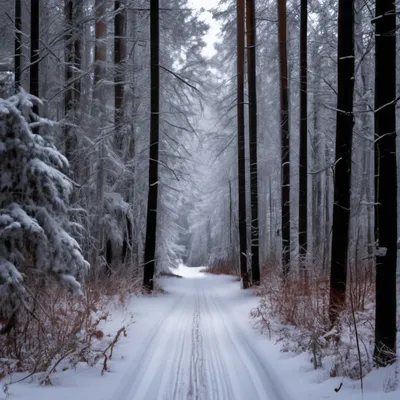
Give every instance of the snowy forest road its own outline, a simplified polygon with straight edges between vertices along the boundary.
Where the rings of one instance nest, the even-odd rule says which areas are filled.
[[[182,279],[165,279],[168,299],[154,312],[155,318],[151,318],[151,311],[147,315],[147,320],[143,331],[138,333],[145,339],[136,341],[137,348],[133,348],[135,342],[128,346],[133,355],[117,390],[111,400],[193,399],[208,400],[260,399],[267,400],[290,400],[288,396],[266,360],[260,356],[251,339],[251,329],[239,323],[234,314],[235,302],[240,301],[226,290],[227,277],[208,276],[200,273],[198,269],[180,268],[186,276]]]

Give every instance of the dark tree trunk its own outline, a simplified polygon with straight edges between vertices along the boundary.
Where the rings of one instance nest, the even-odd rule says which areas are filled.
[[[106,104],[104,84],[102,81],[105,77],[105,72],[107,52],[107,43],[106,39],[107,33],[107,25],[105,21],[106,7],[106,2],[103,0],[95,0],[95,33],[94,62],[93,103],[92,110],[95,118],[99,120],[101,124],[105,122],[105,102]],[[105,158],[105,147],[104,140],[101,133],[102,127],[101,125],[96,128],[100,130],[97,143],[97,164],[94,172],[96,176],[97,216],[96,223],[94,229],[94,235],[98,242],[98,247],[103,250],[107,243],[106,238],[106,233],[103,226],[100,222],[104,212],[104,190],[106,179],[106,170],[104,162]],[[95,250],[94,254],[96,258],[98,255]],[[92,262],[97,262],[95,257]]]
[[[73,0],[65,0],[65,10],[64,8],[66,23],[65,46],[64,54],[65,64],[65,83],[66,89],[64,95],[64,115],[66,119],[71,120],[71,112],[74,106],[74,89],[71,83],[74,75],[73,71],[74,67],[73,40],[74,18],[73,8],[74,4]],[[69,124],[64,124],[65,150],[65,154],[68,160],[72,160],[72,153],[74,149],[74,141],[70,134],[71,129]]]
[[[331,230],[330,213],[331,210],[330,205],[330,175],[328,171],[325,174],[325,200],[324,198],[325,204],[324,203],[325,210],[324,214],[325,218],[325,222],[324,220],[325,225],[324,240],[323,246],[322,265],[322,269],[329,269],[330,246],[331,242],[330,241]],[[321,211],[322,214],[322,208]]]
[[[14,68],[14,79],[15,89],[17,93],[21,84],[21,55],[22,37],[21,32],[22,28],[21,11],[21,0],[15,0],[15,45]]]
[[[269,178],[269,182],[268,186],[269,196],[269,225],[270,223],[269,230],[269,237],[270,241],[269,246],[270,255],[269,260],[272,261],[276,261],[276,249],[275,244],[276,246],[275,235],[275,221],[273,217],[274,213],[273,209],[272,190],[272,179],[270,175]]]
[[[250,181],[251,203],[251,259],[252,285],[260,285],[259,249],[259,230],[258,207],[258,174],[257,151],[257,104],[256,81],[256,35],[255,12],[255,0],[246,0],[247,44],[247,61],[248,75],[249,131],[250,167]]]
[[[229,241],[231,253],[230,256],[231,261],[234,263],[234,268],[236,272],[237,270],[237,263],[235,259],[235,255],[236,251],[234,242],[233,237],[233,206],[232,189],[231,180],[229,180],[229,237],[230,237]]]
[[[124,133],[121,129],[124,123],[124,87],[125,69],[126,47],[126,11],[123,3],[119,0],[115,0],[114,5],[115,14],[114,21],[114,62],[115,66],[114,85],[114,101],[115,107],[114,120],[116,132],[116,145],[117,149],[122,155],[123,147],[123,137]],[[130,219],[126,216],[127,228],[124,233],[122,252],[122,263],[126,261],[127,248],[131,245],[131,234],[132,229]],[[126,201],[129,201],[129,196],[127,196]]]
[[[328,161],[323,158],[324,162],[321,164],[322,154],[322,140],[320,132],[321,128],[321,118],[319,114],[321,105],[320,93],[321,91],[321,64],[316,55],[318,46],[314,44],[313,49],[312,69],[314,70],[311,92],[312,91],[313,112],[312,123],[312,135],[310,141],[310,146],[312,162],[312,170],[314,171],[311,178],[311,192],[312,194],[310,214],[312,227],[312,240],[309,244],[308,249],[312,246],[312,254],[313,252],[312,263],[315,265],[322,264],[323,268],[325,267],[322,256],[322,246],[325,242],[322,240],[323,234],[323,221],[324,210],[323,199],[323,189],[322,185],[323,181],[322,174],[315,172],[321,169]]]
[[[74,101],[75,113],[79,110],[79,106],[81,91],[81,79],[78,77],[81,75],[81,67],[82,51],[81,46],[82,34],[82,27],[83,5],[83,0],[76,0],[74,3],[74,17],[73,17],[75,25],[73,41],[74,61],[74,67],[75,75],[79,76],[75,77],[74,84]]]
[[[322,178],[320,174],[314,173],[312,176],[312,230],[313,262],[316,266],[321,261],[322,227],[323,208],[322,199]],[[311,140],[311,146],[314,159],[313,162],[313,170],[317,172],[320,167],[321,149],[319,127],[318,123],[317,112],[315,113],[313,134]]]
[[[304,278],[306,277],[307,247],[307,234],[308,220],[307,216],[308,196],[307,197],[308,189],[308,167],[307,162],[308,158],[307,149],[308,127],[307,94],[307,22],[308,14],[307,10],[308,4],[307,0],[301,0],[300,40],[300,138],[299,193],[299,243],[300,265],[301,270],[304,271]]]
[[[80,94],[81,88],[80,83],[81,55],[80,44],[82,36],[82,0],[65,0],[65,6],[64,10],[65,18],[65,45],[64,49],[65,69],[65,84],[66,90],[64,94],[64,117],[69,124],[64,124],[65,154],[67,158],[71,163],[71,175],[74,180],[79,180],[79,173],[75,165],[72,161],[78,145],[77,131],[71,127],[71,124],[79,125],[78,117],[80,110]],[[74,203],[77,199],[77,192],[73,191],[70,201]]]
[[[237,0],[237,88],[237,108],[238,152],[238,200],[239,230],[240,268],[243,287],[245,289],[249,287],[249,280],[247,268],[247,235],[246,212],[245,155],[245,135],[244,112],[244,42],[245,34],[244,30],[245,20],[245,0]]]
[[[114,56],[115,72],[114,79],[115,117],[115,124],[117,132],[119,131],[123,122],[124,112],[123,101],[124,103],[124,65],[126,54],[125,35],[126,37],[126,13],[124,8],[120,9],[121,5],[121,1],[117,0],[114,3],[116,13],[114,19]]]
[[[151,93],[150,145],[149,156],[149,180],[147,210],[146,237],[145,242],[144,268],[143,287],[149,291],[153,290],[154,284],[153,280],[155,267],[156,236],[157,226],[157,210],[158,188],[158,168],[159,146],[159,0],[152,0],[150,8],[150,65],[151,73],[150,77]]]
[[[281,224],[282,228],[282,262],[284,277],[288,274],[290,267],[290,142],[289,119],[288,83],[287,48],[287,28],[286,5],[286,0],[278,0],[278,18],[279,40],[280,72],[280,81],[281,135],[281,203],[282,220]]]
[[[65,49],[64,53],[65,65],[65,85],[67,86],[67,90],[65,91],[64,100],[65,114],[67,115],[72,108],[73,102],[73,91],[70,85],[70,81],[73,77],[74,58],[73,51],[73,31],[74,27],[73,12],[74,0],[66,0],[65,3],[66,32],[65,37]]]
[[[112,273],[112,257],[113,259],[112,250],[112,243],[110,239],[108,239],[106,243],[106,252],[105,256],[106,260],[106,271],[107,275],[111,275]]]
[[[338,25],[338,61],[337,84],[338,88],[336,126],[336,146],[334,184],[334,200],[332,234],[332,250],[331,263],[329,317],[333,325],[336,321],[338,314],[345,306],[346,294],[347,262],[349,238],[350,206],[352,141],[353,125],[353,102],[354,80],[354,0],[339,0]]]
[[[94,77],[95,91],[97,85],[104,76],[106,57],[107,52],[106,41],[107,26],[105,20],[106,5],[105,1],[101,0],[96,0],[95,3],[96,14],[95,35],[96,40],[95,43],[95,53],[94,58],[95,62],[94,69]],[[99,90],[98,86],[96,90]]]
[[[40,22],[40,0],[31,0],[31,21],[30,44],[30,93],[35,96],[39,98],[39,56],[40,58],[39,50],[40,28],[39,30]],[[38,115],[38,107],[36,103],[33,108],[33,112]]]
[[[397,181],[396,158],[396,113],[395,109],[396,85],[396,25],[395,4],[393,0],[376,0],[376,12],[375,83],[375,204],[375,234],[378,247],[376,253],[376,311],[374,360],[377,365],[384,366],[394,362],[396,357],[396,273],[397,251]]]
[[[124,235],[124,237],[122,249],[122,263],[125,263],[128,251],[128,247],[132,247],[132,225],[131,220],[127,215],[126,220],[126,231]]]

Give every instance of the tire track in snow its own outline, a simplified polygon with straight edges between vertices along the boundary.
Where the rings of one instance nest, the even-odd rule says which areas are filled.
[[[185,391],[182,391],[178,394],[175,390],[171,398],[176,399],[180,398],[185,399],[201,399],[204,392],[205,377],[204,374],[204,352],[201,328],[201,312],[199,294],[197,290],[196,290],[191,331],[190,364],[189,369],[190,373],[189,378],[189,383]],[[181,382],[184,375],[183,371],[178,371],[176,384],[176,388],[179,382],[184,388],[185,385]]]
[[[231,359],[226,360],[226,356],[231,356],[231,349],[226,347],[226,339],[225,332],[221,331],[221,321],[215,317],[215,311],[210,306],[208,292],[203,291],[202,296],[205,318],[204,331],[208,376],[208,387],[212,388],[204,399],[235,399],[232,388],[232,385],[235,390],[237,381],[236,377],[229,377],[230,368],[233,364]]]
[[[125,374],[120,383],[120,389],[116,391],[116,392],[112,398],[112,400],[122,400],[127,399],[132,400],[134,397],[127,397],[137,381],[141,370],[143,370],[143,366],[148,358],[148,349],[152,347],[152,345],[160,331],[165,321],[169,316],[169,312],[173,310],[182,300],[183,296],[177,298],[177,300],[173,302],[173,304],[168,313],[166,313],[156,322],[152,328],[153,332],[149,334],[148,338],[145,341],[142,345],[143,346],[139,353],[140,354],[137,360],[132,360],[131,366]]]
[[[192,309],[191,304],[185,301],[176,311],[173,311],[173,316],[169,322],[159,334],[163,336],[155,348],[155,354],[157,359],[153,359],[153,368],[149,368],[153,371],[154,378],[143,399],[169,399],[173,398],[174,383],[170,378],[172,376],[179,377],[181,373],[185,355],[188,353],[190,335],[190,321],[187,320],[187,314]]]
[[[145,400],[154,399],[165,399],[172,398],[168,395],[171,382],[170,377],[176,375],[172,373],[174,366],[179,364],[179,351],[185,347],[185,341],[183,340],[187,335],[188,327],[187,314],[191,309],[189,299],[185,299],[172,310],[169,315],[164,321],[162,325],[162,329],[159,330],[151,347],[147,349],[146,367],[142,369],[134,395],[131,399]],[[185,353],[182,350],[181,354]]]
[[[260,399],[283,400],[290,400],[289,394],[285,391],[284,386],[280,379],[264,360],[260,357],[259,353],[252,342],[247,338],[243,328],[237,324],[227,307],[223,303],[220,297],[214,291],[210,297],[224,322],[231,340],[243,361],[246,363],[251,373],[251,378],[259,391]]]

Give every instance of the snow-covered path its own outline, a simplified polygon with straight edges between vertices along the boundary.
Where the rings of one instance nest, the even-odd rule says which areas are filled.
[[[282,392],[282,387],[267,363],[253,346],[250,336],[252,332],[234,317],[234,300],[228,291],[221,290],[223,280],[226,284],[227,277],[208,276],[200,273],[196,270],[182,267],[179,272],[185,275],[185,279],[168,279],[165,284],[169,293],[169,299],[164,302],[163,311],[155,310],[152,324],[147,322],[140,334],[145,340],[138,340],[135,345],[131,344],[129,350],[133,355],[117,390],[112,396],[112,400],[175,399],[231,400],[240,399],[289,400],[288,394]]]
[[[298,355],[280,351],[280,345],[251,328],[248,316],[250,309],[257,306],[259,300],[248,290],[241,290],[237,281],[233,277],[208,275],[200,272],[198,268],[181,267],[177,272],[185,278],[163,278],[158,282],[167,292],[161,295],[134,297],[122,310],[120,304],[110,311],[110,318],[104,328],[109,341],[122,326],[128,326],[128,337],[121,338],[108,365],[108,372],[101,376],[102,362],[93,368],[81,362],[76,370],[58,371],[51,377],[53,386],[42,387],[28,380],[9,386],[9,397],[0,391],[0,400],[88,400],[177,400],[181,399],[216,400],[328,400],[360,400],[359,382],[338,378],[330,378],[327,370],[314,370],[308,353]],[[364,400],[397,400],[399,391],[384,393],[383,389],[398,376],[395,364],[393,368],[376,370],[367,376],[364,382]],[[338,394],[334,391],[342,382],[343,387]],[[17,374],[12,380],[18,380],[26,374]]]

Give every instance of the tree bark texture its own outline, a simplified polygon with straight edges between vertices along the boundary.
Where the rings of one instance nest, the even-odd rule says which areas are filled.
[[[301,0],[300,23],[300,144],[299,187],[299,242],[300,268],[304,271],[307,267],[307,238],[308,218],[307,214],[308,210],[308,153],[307,149],[308,135],[308,117],[307,96],[308,98],[307,87],[307,22],[308,14],[307,10],[308,4],[308,0]]]
[[[249,280],[247,266],[247,235],[246,212],[246,198],[245,155],[245,133],[244,110],[244,69],[245,39],[245,0],[237,0],[237,124],[238,156],[238,193],[239,237],[240,259],[240,268],[243,287],[245,289],[249,287]]]
[[[30,93],[35,96],[39,98],[39,63],[40,55],[39,51],[40,49],[39,45],[40,39],[40,0],[31,0],[31,19],[30,42]],[[33,112],[38,115],[38,106],[36,103],[33,108]]]
[[[149,159],[149,178],[148,191],[147,214],[144,264],[144,268],[143,287],[148,291],[152,291],[154,287],[153,276],[154,278],[155,264],[157,221],[158,183],[158,168],[159,146],[159,86],[160,82],[159,77],[159,0],[152,0],[150,8],[150,74],[151,96],[150,138]]]
[[[336,133],[334,187],[334,197],[332,231],[332,248],[330,282],[330,294],[329,315],[332,325],[336,322],[338,314],[345,306],[346,296],[347,266],[349,239],[351,180],[353,121],[354,64],[354,0],[339,0],[338,25],[338,59],[337,82],[338,87],[336,125]]]
[[[260,285],[259,247],[259,229],[258,206],[258,173],[257,150],[257,103],[256,80],[256,35],[255,12],[255,0],[246,0],[247,47],[248,89],[249,144],[250,154],[250,182],[251,222],[251,259],[252,285]]]
[[[375,90],[375,234],[375,239],[377,243],[376,258],[376,311],[374,360],[377,365],[384,366],[394,362],[396,358],[396,281],[397,247],[397,180],[396,157],[396,106],[395,102],[396,92],[396,14],[395,3],[391,0],[376,0]]]
[[[279,45],[280,71],[280,104],[281,142],[281,211],[282,257],[282,262],[284,277],[288,274],[290,267],[290,176],[290,143],[289,120],[288,77],[287,52],[287,27],[286,0],[278,0],[278,23]]]

